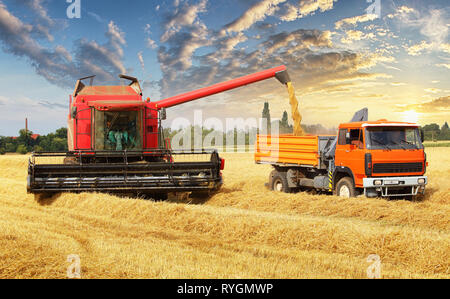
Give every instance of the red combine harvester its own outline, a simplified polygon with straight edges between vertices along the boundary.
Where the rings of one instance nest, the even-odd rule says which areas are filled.
[[[171,149],[169,141],[164,138],[161,123],[166,117],[166,109],[171,107],[253,83],[274,77],[284,84],[290,81],[285,66],[274,68],[155,102],[143,101],[141,88],[137,79],[123,75],[118,76],[130,82],[128,86],[92,86],[94,76],[83,78],[77,81],[75,90],[70,99],[70,113],[68,119],[68,152],[61,153],[51,152],[34,153],[29,161],[27,191],[36,194],[66,192],[115,192],[149,194],[157,198],[166,198],[169,192],[211,193],[219,190],[223,182],[221,171],[224,167],[224,161],[215,150],[208,151],[200,150],[178,152]],[[208,157],[204,160],[182,161],[185,155],[196,157]],[[59,157],[59,164],[50,164],[49,161]],[[83,80],[91,80],[89,85],[84,85]]]

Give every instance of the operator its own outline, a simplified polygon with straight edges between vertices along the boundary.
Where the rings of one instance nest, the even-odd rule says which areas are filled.
[[[123,133],[118,130],[114,132],[114,137],[116,141],[116,150],[119,151],[123,150],[123,146],[122,141],[124,138]]]
[[[114,146],[117,142],[116,136],[116,132],[115,128],[113,128],[109,131],[108,136],[108,140],[111,144],[112,145]]]

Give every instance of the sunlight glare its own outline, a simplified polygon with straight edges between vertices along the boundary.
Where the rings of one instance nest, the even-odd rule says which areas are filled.
[[[413,123],[418,123],[419,118],[419,114],[415,111],[414,110],[411,110],[403,112],[403,121]]]

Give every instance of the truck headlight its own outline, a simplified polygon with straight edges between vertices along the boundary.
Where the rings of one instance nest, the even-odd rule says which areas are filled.
[[[374,183],[375,186],[381,186],[383,181],[381,180],[375,180]]]
[[[426,183],[426,179],[424,178],[419,178],[418,180],[418,184],[423,185]]]

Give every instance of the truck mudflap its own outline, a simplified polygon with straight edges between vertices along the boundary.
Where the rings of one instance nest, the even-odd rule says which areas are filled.
[[[97,152],[81,153],[77,152],[63,153],[34,153],[30,159],[28,171],[27,188],[28,193],[89,192],[134,193],[161,193],[178,192],[217,191],[222,186],[221,166],[223,162],[216,151],[186,152],[161,151],[147,152],[125,152]]]
[[[425,188],[428,182],[427,176],[413,176],[411,177],[382,177],[364,178],[363,183],[365,196],[370,197],[376,197],[380,195],[383,197],[395,197],[410,196],[414,196],[425,193]]]

